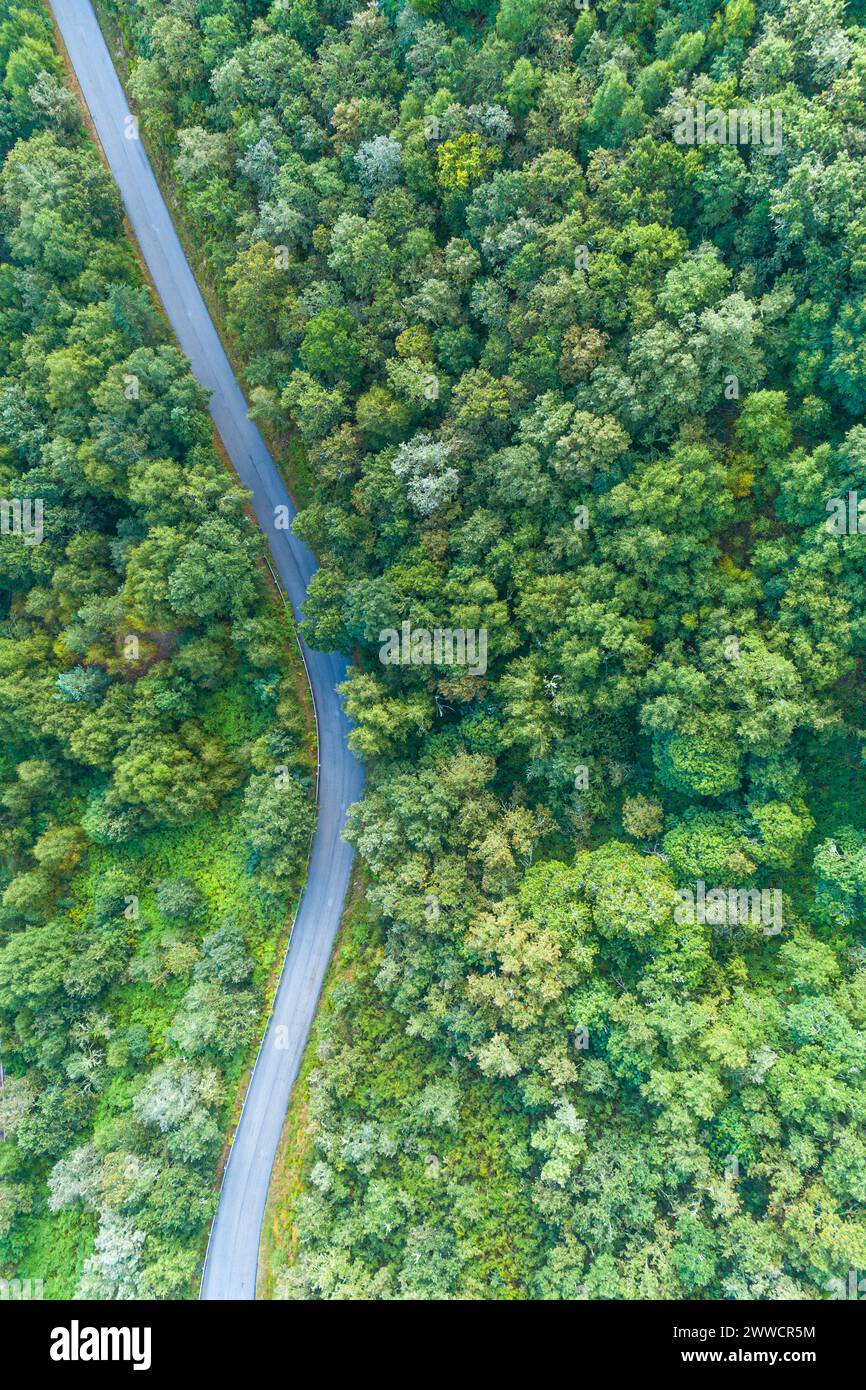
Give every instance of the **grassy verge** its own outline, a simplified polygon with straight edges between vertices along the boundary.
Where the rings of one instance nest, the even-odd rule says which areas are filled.
[[[119,873],[136,901],[134,953],[128,978],[99,1003],[108,1036],[135,1027],[145,1028],[154,1052],[169,1055],[168,1031],[189,983],[189,971],[202,939],[220,922],[232,919],[241,929],[255,965],[253,984],[261,1006],[249,1047],[242,1048],[221,1068],[225,1094],[221,1124],[227,1136],[233,1131],[255,1052],[264,1027],[295,908],[304,883],[301,870],[289,892],[290,913],[282,901],[252,893],[246,866],[247,854],[238,816],[242,792],[240,788],[215,811],[188,825],[159,828],[118,846],[93,846],[70,884],[68,914],[73,922],[86,923],[102,885]],[[81,1212],[49,1213],[45,1188],[41,1184],[32,1210],[11,1242],[9,1253],[15,1267],[43,1280],[45,1298],[71,1298],[91,1246],[96,1222]],[[250,700],[250,674],[240,668],[230,686],[202,695],[197,713],[206,731],[218,736],[228,749],[238,751],[269,724],[267,711]],[[173,927],[162,919],[156,907],[155,885],[162,879],[189,878],[202,896],[201,920]],[[129,1066],[100,1091],[92,1125],[94,1136],[112,1131],[129,1112],[138,1072]],[[284,676],[304,680],[300,661],[285,617]],[[316,770],[315,736],[301,738],[303,767],[312,782]],[[299,735],[304,723],[300,706],[295,715]]]
[[[361,953],[368,949],[366,925],[367,916],[357,872],[350,889],[313,1026],[286,1116],[271,1179],[260,1248],[257,1296],[264,1299],[273,1298],[275,1277],[295,1260],[298,1246],[297,1206],[314,1159],[314,1147],[309,1125],[310,1076],[315,1065],[325,1017],[332,1006],[332,995],[336,986],[352,980]]]
[[[374,1188],[386,1176],[405,1194],[416,1226],[437,1229],[452,1218],[456,1199],[464,1213],[458,1223],[462,1267],[455,1297],[510,1300],[523,1298],[539,1259],[537,1231],[527,1184],[522,1180],[519,1156],[526,1148],[525,1120],[507,1109],[495,1088],[468,1065],[449,1061],[407,1030],[407,1019],[386,1006],[376,980],[383,960],[384,931],[363,898],[363,885],[357,873],[283,1132],[271,1182],[259,1260],[258,1297],[317,1297],[315,1289],[288,1289],[292,1268],[329,1244],[331,1223],[351,1220],[369,1200],[368,1183],[357,1183],[355,1169],[339,1157],[345,1124],[354,1134],[366,1122],[405,1137],[392,1154],[378,1160],[368,1177]],[[407,1116],[424,1092],[457,1083],[459,1113],[453,1126],[440,1127],[416,1142],[408,1139]],[[313,1220],[303,1207],[313,1169],[324,1157],[316,1142],[321,1135],[336,1177],[334,1190]],[[391,1279],[401,1260],[399,1241],[394,1234],[371,1241],[370,1264]],[[315,1093],[319,1084],[341,1097],[341,1116],[324,1113]]]

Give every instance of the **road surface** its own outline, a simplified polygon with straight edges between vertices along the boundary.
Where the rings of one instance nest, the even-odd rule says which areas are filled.
[[[202,1299],[254,1299],[258,1253],[270,1176],[286,1111],[314,1015],[350,878],[352,849],[340,838],[348,806],[362,793],[362,770],[347,748],[348,722],[335,690],[348,670],[341,657],[304,650],[319,725],[319,811],[305,891],[276,995],[273,1013],[260,1051],[226,1169],[201,1286]],[[291,532],[275,529],[275,507],[294,509],[257,427],[247,419],[247,406],[176,234],[89,0],[51,0],[51,5],[103,149],[122,196],[126,211],[160,298],[197,379],[211,392],[210,414],[237,473],[252,495],[253,507],[295,614],[299,611],[316,564],[313,555]]]

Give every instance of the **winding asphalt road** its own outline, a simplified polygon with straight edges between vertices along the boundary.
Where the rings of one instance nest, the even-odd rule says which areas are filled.
[[[350,876],[353,852],[341,837],[347,808],[362,792],[362,770],[347,747],[348,722],[335,689],[348,670],[341,658],[304,649],[319,728],[319,813],[304,896],[295,923],[272,1014],[254,1070],[226,1169],[201,1284],[202,1299],[254,1299],[258,1253],[270,1176],[288,1103],[317,1005]],[[110,168],[118,184],[129,219],[159,295],[196,378],[211,392],[210,415],[239,476],[250,492],[256,516],[270,547],[273,563],[297,616],[316,563],[310,551],[288,531],[275,529],[276,507],[294,508],[257,427],[247,418],[247,406],[176,234],[89,0],[51,0],[51,5]]]

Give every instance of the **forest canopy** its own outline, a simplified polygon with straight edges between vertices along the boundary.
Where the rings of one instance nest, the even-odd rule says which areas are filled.
[[[130,92],[242,357],[254,413],[265,428],[299,438],[314,489],[295,526],[321,560],[305,610],[309,643],[357,657],[345,694],[369,782],[349,827],[367,885],[353,968],[330,997],[309,1086],[310,1159],[277,1289],[284,1297],[823,1298],[866,1265],[864,1070],[866,1066],[866,833],[863,726],[864,554],[856,495],[866,495],[866,174],[866,37],[860,0],[696,0],[586,5],[563,0],[316,0],[104,1],[126,38]],[[485,672],[379,659],[383,631],[484,631]],[[183,577],[163,593],[157,536],[150,562],[126,567],[137,604],[189,603]],[[69,345],[45,377],[57,411],[68,411],[92,368]],[[27,222],[9,246],[30,246]]]
[[[0,9],[0,439],[0,725],[0,1274],[48,1296],[178,1298],[192,1294],[215,1198],[216,1171],[242,1066],[261,1029],[265,986],[300,882],[314,818],[311,771],[316,765],[299,702],[292,633],[261,578],[261,541],[245,514],[245,496],[215,450],[206,394],[194,380],[151,297],[123,227],[119,194],[85,130],[77,100],[66,87],[47,12],[34,3]],[[279,847],[272,844],[271,821],[285,832]]]

